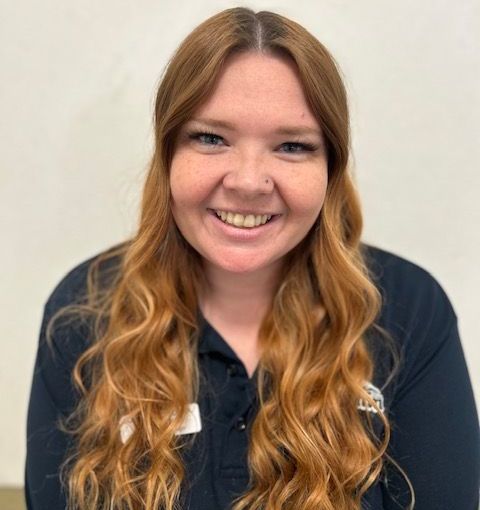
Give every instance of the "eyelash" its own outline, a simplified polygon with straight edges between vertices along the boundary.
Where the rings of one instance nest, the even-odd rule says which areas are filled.
[[[212,146],[218,146],[218,143],[214,143],[212,144],[200,141],[202,137],[211,137],[223,141],[222,137],[212,132],[206,130],[204,131],[196,131],[188,133],[188,138],[192,140],[197,141],[203,145]],[[314,152],[318,147],[314,144],[303,142],[297,142],[289,141],[281,144],[281,146],[295,146],[301,150],[287,151],[284,153],[291,154],[306,152]]]
[[[205,145],[218,145],[216,144],[209,144],[201,141],[201,137],[212,137],[223,140],[224,139],[220,136],[212,132],[206,131],[200,131],[196,132],[192,132],[188,133],[188,138],[192,140],[197,141]]]
[[[286,142],[280,145],[293,145],[301,148],[301,150],[299,151],[291,151],[293,152],[288,151],[287,153],[306,152],[313,152],[318,148],[314,145],[309,143],[301,142]]]

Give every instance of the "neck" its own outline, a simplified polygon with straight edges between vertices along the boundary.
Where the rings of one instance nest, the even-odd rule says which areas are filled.
[[[280,275],[280,265],[246,274],[241,274],[224,271],[213,266],[205,265],[205,271],[207,286],[200,300],[200,305],[203,313],[207,320],[214,320],[219,317],[232,325],[237,325],[245,329],[255,329],[259,326],[270,306]]]

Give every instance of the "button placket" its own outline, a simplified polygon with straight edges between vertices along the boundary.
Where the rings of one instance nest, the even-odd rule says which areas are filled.
[[[244,431],[246,428],[246,422],[244,417],[242,416],[241,416],[237,418],[237,420],[235,424],[235,428],[239,431]]]
[[[209,438],[211,442],[209,452],[212,459],[212,491],[218,498],[220,494],[225,493],[225,498],[233,493],[239,494],[245,490],[248,483],[249,476],[247,459],[248,443],[248,424],[252,418],[250,410],[252,403],[250,383],[246,369],[236,354],[219,334],[210,326],[203,347],[209,358],[208,374],[211,384],[212,393],[209,397],[211,413],[211,425]],[[220,507],[221,497],[218,501]]]
[[[233,470],[238,470],[244,475],[247,473],[245,452],[248,450],[248,425],[251,415],[251,408],[253,403],[251,383],[248,378],[246,371],[242,370],[242,366],[237,363],[226,367],[226,370],[231,373],[236,373],[235,377],[230,378],[228,385],[230,392],[230,406],[226,401],[224,409],[229,411],[230,419],[222,441],[222,459],[220,465],[220,476],[224,477]],[[235,366],[233,370],[229,367]]]
[[[238,366],[238,365],[232,363],[227,366],[227,373],[230,377],[234,377],[235,376],[239,373]]]

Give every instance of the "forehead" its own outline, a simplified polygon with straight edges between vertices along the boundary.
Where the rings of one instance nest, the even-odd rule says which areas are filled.
[[[254,125],[259,128],[265,124],[279,123],[283,125],[287,123],[296,124],[300,121],[306,128],[319,129],[318,123],[307,102],[295,63],[287,57],[253,52],[246,52],[233,55],[227,60],[217,80],[215,87],[208,98],[195,113],[195,117],[217,118],[228,122]]]

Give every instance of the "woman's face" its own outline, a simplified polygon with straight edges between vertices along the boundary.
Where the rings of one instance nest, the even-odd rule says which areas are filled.
[[[178,227],[186,240],[203,258],[205,264],[228,272],[243,273],[278,269],[285,255],[305,237],[321,211],[327,186],[327,156],[320,127],[308,106],[294,64],[285,58],[250,52],[234,55],[228,60],[211,95],[183,127],[178,137],[170,174],[173,217]]]

